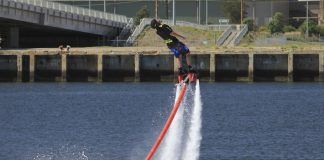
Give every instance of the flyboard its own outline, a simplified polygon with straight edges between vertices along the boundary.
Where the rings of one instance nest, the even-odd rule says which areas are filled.
[[[176,100],[172,110],[163,128],[155,142],[151,149],[147,155],[145,159],[146,160],[151,160],[161,143],[165,136],[176,114],[180,106],[184,96],[186,92],[187,86],[190,83],[195,83],[198,77],[196,76],[198,75],[196,71],[192,71],[194,72],[189,72],[185,74],[181,75],[178,75],[178,85],[182,86],[178,97]]]

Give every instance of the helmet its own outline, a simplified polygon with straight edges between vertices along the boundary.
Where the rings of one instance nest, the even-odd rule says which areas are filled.
[[[155,19],[154,18],[151,22],[151,28],[156,29],[160,24],[160,22]]]

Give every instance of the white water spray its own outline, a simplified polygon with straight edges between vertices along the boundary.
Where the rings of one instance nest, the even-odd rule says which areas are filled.
[[[201,133],[202,119],[201,120],[202,105],[200,91],[199,80],[197,80],[195,89],[196,88],[194,96],[194,107],[191,114],[191,118],[189,130],[189,135],[188,139],[186,143],[186,147],[183,153],[183,155],[182,159],[185,160],[197,160],[199,159],[200,149],[200,145],[202,137]]]
[[[182,144],[182,138],[184,130],[184,119],[183,121],[184,113],[184,104],[183,102],[180,106],[178,111],[172,123],[164,141],[161,147],[161,149],[160,160],[165,160],[169,159],[172,160],[176,160],[180,158],[182,149],[181,142]],[[179,95],[181,87],[179,86],[181,85],[177,85],[175,101],[176,101]]]

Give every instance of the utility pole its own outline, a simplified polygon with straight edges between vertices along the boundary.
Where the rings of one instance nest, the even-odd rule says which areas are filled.
[[[199,14],[199,19],[198,24],[202,23],[201,22],[201,8],[200,10],[201,6],[201,2],[200,4],[201,0],[197,0],[199,1],[198,4],[199,13],[198,16]]]
[[[306,9],[307,7],[306,14],[306,35],[308,39],[309,35],[309,1],[307,0],[307,4]]]
[[[166,10],[166,19],[169,19],[169,2],[168,1],[170,0],[165,0]]]
[[[196,3],[196,12],[197,18],[196,16],[197,22],[198,24],[199,22],[199,3],[198,5],[199,1],[200,0],[197,0]]]
[[[116,0],[114,0],[114,14],[116,14]]]
[[[175,0],[173,0],[173,13],[172,11],[173,15],[173,25],[176,25],[176,21],[175,17],[176,15],[175,4]]]
[[[319,20],[319,24],[324,24],[324,0],[321,0],[320,3],[320,13]]]
[[[243,0],[241,0],[241,24],[243,24]]]
[[[88,14],[90,17],[91,4],[91,0],[88,1],[89,9],[88,7],[89,11]]]
[[[104,0],[104,13],[106,13],[106,0]]]
[[[155,0],[155,19],[159,18],[158,17],[158,0]]]
[[[196,10],[197,14],[197,23],[200,24],[201,22],[201,15],[200,11],[201,13],[200,7],[201,9],[201,0],[197,0],[196,4],[197,2],[196,6],[197,4],[197,12]]]
[[[206,0],[206,25],[208,25],[208,0]]]

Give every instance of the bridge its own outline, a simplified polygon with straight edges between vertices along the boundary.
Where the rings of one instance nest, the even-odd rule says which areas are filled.
[[[42,47],[56,47],[61,44],[76,46],[97,46],[103,44],[107,44],[108,40],[111,40],[115,38],[127,24],[129,20],[126,16],[101,12],[54,2],[49,2],[41,0],[0,0],[0,44],[2,48],[19,48]]]

